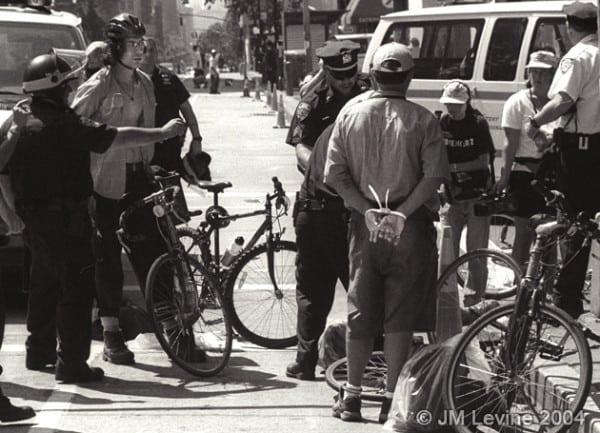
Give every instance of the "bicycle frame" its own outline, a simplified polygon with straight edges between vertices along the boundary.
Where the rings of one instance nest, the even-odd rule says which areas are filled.
[[[278,299],[281,299],[283,295],[277,284],[274,267],[274,254],[273,245],[277,243],[284,231],[277,232],[273,232],[273,216],[272,201],[286,196],[277,180],[273,179],[277,190],[274,194],[267,194],[265,200],[264,209],[244,213],[229,215],[219,204],[218,192],[213,192],[213,203],[211,208],[223,213],[223,215],[219,214],[208,222],[208,218],[199,225],[198,230],[202,237],[199,241],[203,263],[213,265],[213,272],[217,274],[219,281],[224,281],[224,269],[221,265],[220,240],[220,229],[226,227],[231,221],[263,215],[266,216],[261,224],[243,248],[248,250],[257,245],[261,237],[266,233],[267,255],[267,264],[269,276],[275,289],[275,294]],[[212,234],[214,245],[212,253],[210,250],[210,238]],[[284,206],[284,211],[282,215],[287,214],[287,206]]]

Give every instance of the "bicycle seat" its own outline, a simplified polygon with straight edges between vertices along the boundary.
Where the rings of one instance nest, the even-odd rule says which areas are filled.
[[[231,182],[225,181],[227,182],[219,182],[203,181],[199,181],[198,183],[197,181],[197,186],[207,191],[214,193],[222,193],[225,189],[230,187],[232,186]]]

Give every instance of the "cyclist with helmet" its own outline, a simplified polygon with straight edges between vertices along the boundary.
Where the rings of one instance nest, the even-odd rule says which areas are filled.
[[[26,368],[40,371],[55,363],[56,379],[67,383],[96,381],[103,378],[103,369],[88,367],[91,338],[91,309],[94,285],[93,278],[93,258],[91,244],[92,227],[88,211],[93,190],[93,180],[90,171],[90,157],[116,149],[135,149],[142,145],[151,148],[154,142],[182,134],[186,130],[182,121],[174,119],[162,128],[116,128],[81,117],[69,108],[69,97],[78,78],[65,60],[54,54],[46,54],[34,58],[25,69],[23,91],[31,96],[31,101],[23,101],[16,106],[14,118],[6,140],[0,146],[0,165],[8,159],[8,168],[14,191],[16,209],[25,223],[24,239],[31,252],[32,259],[27,316],[27,327],[30,334],[27,339]]]
[[[96,258],[95,274],[100,321],[103,328],[104,346],[103,359],[114,364],[134,364],[134,355],[125,344],[118,318],[123,294],[124,276],[121,261],[121,245],[116,235],[120,213],[132,202],[154,191],[149,170],[154,151],[153,145],[126,148],[113,147],[103,154],[91,154],[91,170],[94,183],[95,208],[92,217],[95,227],[94,245]],[[154,127],[156,98],[151,78],[139,69],[144,54],[145,42],[145,27],[137,17],[127,13],[122,13],[110,19],[105,28],[109,54],[106,66],[78,88],[72,106],[79,115],[114,126],[135,126]],[[135,240],[130,242],[129,258],[141,287],[144,287],[145,278],[154,259],[164,251],[164,243],[156,230],[154,218],[151,213],[141,211],[130,220],[130,226],[140,230],[134,234]]]

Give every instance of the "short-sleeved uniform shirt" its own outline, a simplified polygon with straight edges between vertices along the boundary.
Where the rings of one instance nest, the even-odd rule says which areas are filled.
[[[180,117],[180,106],[188,100],[190,95],[186,88],[177,75],[165,68],[159,66],[154,69],[151,78],[154,86],[156,101],[156,126],[163,126],[170,120],[174,118]],[[161,165],[161,161],[166,161],[170,162],[179,159],[182,146],[182,141],[180,137],[175,137],[156,144],[152,164]]]
[[[58,198],[66,198],[74,200],[83,200],[93,193],[93,183],[90,171],[90,152],[103,153],[110,147],[117,133],[117,129],[80,116],[69,109],[64,110],[43,102],[32,102],[31,109],[33,115],[20,135],[13,155],[8,165],[10,174],[17,193],[17,200],[28,203]]]
[[[302,98],[297,107],[291,122],[287,138],[286,143],[294,146],[300,143],[313,147],[317,139],[326,128],[336,120],[337,116],[347,101],[361,92],[360,85],[355,85],[350,95],[346,97],[342,97],[331,89],[324,78],[322,83],[316,87]]]
[[[576,102],[576,114],[572,116],[570,112],[561,116],[560,125],[568,132],[576,132],[586,134],[592,134],[600,132],[600,87],[599,79],[600,69],[600,57],[598,51],[596,35],[592,34],[585,37],[570,49],[561,60],[554,77],[547,96],[551,98],[561,92],[568,94],[572,100]]]

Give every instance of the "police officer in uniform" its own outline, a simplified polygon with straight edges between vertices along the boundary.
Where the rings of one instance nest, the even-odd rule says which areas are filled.
[[[69,96],[78,79],[65,61],[53,53],[34,57],[25,70],[23,88],[25,93],[31,94],[30,114],[11,128],[9,142],[13,147],[8,167],[14,190],[16,208],[25,223],[24,237],[32,258],[27,317],[27,327],[30,334],[27,340],[26,368],[34,370],[42,370],[56,362],[55,372],[57,380],[67,383],[97,381],[104,376],[102,369],[88,367],[91,338],[91,310],[94,287],[94,262],[91,243],[92,231],[89,209],[94,184],[90,172],[90,153],[104,153],[112,146],[128,147],[146,145],[184,133],[185,127],[180,120],[173,120],[163,127],[146,130],[139,128],[115,128],[80,117],[69,108]]]
[[[596,6],[591,3],[574,2],[565,6],[563,10],[567,16],[567,30],[569,38],[574,45],[563,57],[556,72],[548,93],[550,100],[540,111],[529,119],[528,133],[533,139],[538,133],[541,126],[560,117],[560,128],[555,131],[555,140],[558,146],[561,162],[559,189],[564,192],[575,213],[586,211],[592,216],[600,210],[600,127],[600,90],[599,85],[600,61],[597,44],[597,15]],[[554,303],[576,319],[583,311],[582,292],[590,249],[589,245],[582,248],[582,237],[567,240],[565,262],[568,263],[562,271],[554,290]]]
[[[285,375],[303,380],[314,380],[318,354],[318,340],[323,331],[334,297],[336,283],[338,278],[347,289],[348,282],[348,262],[346,234],[346,211],[342,200],[334,191],[323,184],[323,174],[328,140],[332,125],[341,109],[347,101],[361,92],[361,88],[357,82],[357,56],[360,45],[347,41],[329,41],[315,53],[323,60],[324,80],[302,98],[294,114],[287,139],[288,144],[295,146],[298,168],[306,175],[295,205],[295,229],[298,248],[296,277],[297,281],[296,291],[298,310],[297,334],[299,339],[296,360],[287,367]]]
[[[144,56],[140,68],[149,75],[153,82],[156,100],[156,125],[161,126],[171,119],[182,115],[192,135],[190,146],[191,153],[195,155],[202,153],[202,137],[199,130],[197,120],[189,100],[190,94],[176,74],[157,64],[157,46],[154,38],[145,38],[145,45]],[[160,143],[156,143],[151,163],[159,166],[168,171],[176,171],[180,173],[184,173],[183,163],[180,155],[184,141],[177,137]]]

